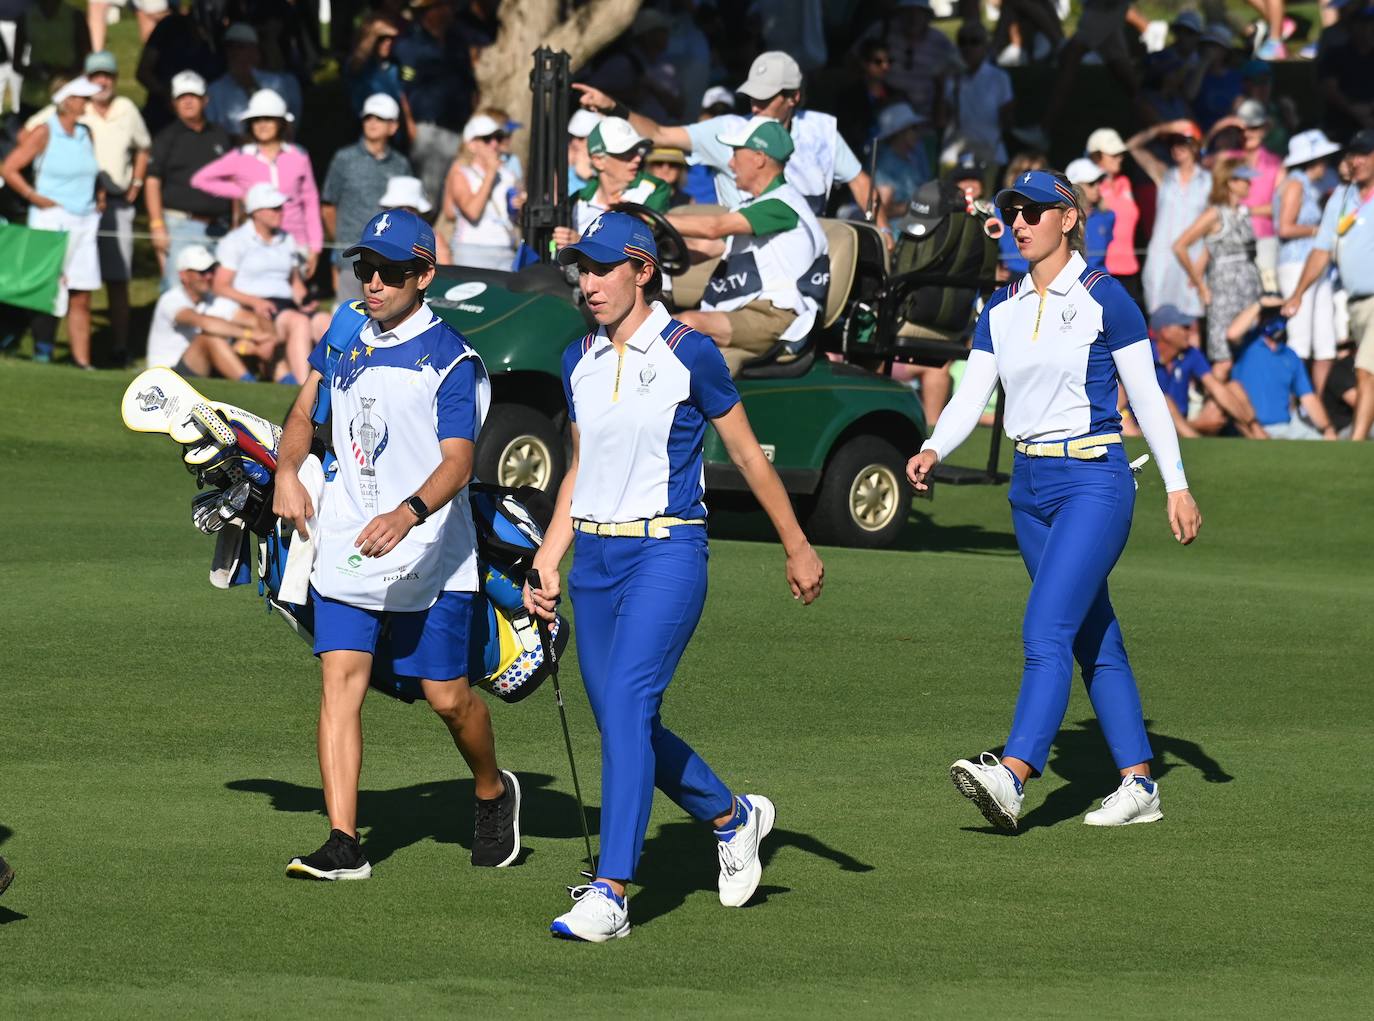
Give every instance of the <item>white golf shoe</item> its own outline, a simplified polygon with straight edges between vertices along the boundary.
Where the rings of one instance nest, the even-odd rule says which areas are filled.
[[[1100,808],[1088,813],[1084,818],[1084,824],[1092,826],[1118,826],[1158,821],[1164,817],[1161,809],[1158,783],[1152,779],[1133,774],[1123,778],[1120,787],[1104,799]]]
[[[758,887],[761,877],[762,867],[759,855],[761,842],[772,830],[776,816],[775,806],[768,798],[758,795],[741,795],[738,800],[749,811],[746,821],[736,829],[726,831],[716,830],[718,856],[720,867],[718,882],[720,902],[726,907],[740,907],[746,904]]]
[[[550,932],[558,938],[597,943],[629,935],[628,902],[623,898],[617,899],[612,890],[603,883],[593,883],[570,888],[570,892],[575,904],[569,911],[557,917],[550,925]]]
[[[1024,798],[1023,792],[1018,791],[1011,773],[1001,763],[998,757],[989,752],[982,752],[979,764],[966,759],[957,760],[950,767],[951,780],[959,793],[974,802],[987,821],[1001,828],[1015,831]]]

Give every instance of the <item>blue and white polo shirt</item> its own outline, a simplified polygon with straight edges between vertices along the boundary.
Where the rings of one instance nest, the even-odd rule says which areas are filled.
[[[664,516],[692,519],[705,516],[702,452],[707,421],[728,413],[741,400],[722,355],[712,339],[674,320],[658,302],[618,355],[603,327],[570,345],[563,355],[562,376],[570,415],[580,431],[580,457],[571,506],[572,517],[605,523],[626,522]]]
[[[412,529],[399,545],[380,558],[363,557],[353,543],[374,516],[394,510],[422,486],[442,460],[440,441],[454,437],[475,441],[490,401],[487,372],[475,351],[424,303],[393,330],[384,332],[353,303],[337,311],[329,332],[347,342],[330,383],[332,443],[339,471],[326,483],[317,513],[315,534],[316,554],[310,582],[322,595],[367,609],[413,612],[431,607],[441,591],[477,591],[478,585],[474,530],[466,490]],[[310,356],[310,366],[326,374],[327,341],[321,341]]]
[[[1118,372],[1112,353],[1132,344],[1149,341],[1144,315],[1116,279],[1088,268],[1081,256],[1075,252],[1042,296],[1027,277],[996,292],[986,306],[975,328],[972,347],[993,354],[1006,395],[1005,431],[1017,441],[1055,441],[1119,431]]]

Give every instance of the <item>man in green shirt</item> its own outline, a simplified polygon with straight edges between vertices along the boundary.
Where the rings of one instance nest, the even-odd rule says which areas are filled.
[[[760,115],[717,140],[732,149],[730,168],[741,191],[748,196],[726,213],[714,215],[676,215],[668,218],[684,237],[706,242],[692,247],[701,254],[722,256],[705,290],[700,310],[681,312],[676,318],[712,338],[722,349],[733,375],[748,361],[766,354],[786,361],[802,351],[825,299],[829,283],[829,258],[825,234],[805,197],[784,179],[784,168],[793,151],[792,138],[778,121]]]
[[[641,171],[643,157],[649,142],[622,118],[606,117],[594,127],[587,138],[588,153],[595,173],[585,186],[574,194],[573,228],[555,227],[554,240],[559,247],[575,243],[590,224],[605,211],[622,202],[642,204],[662,213],[667,213],[671,199],[671,189],[663,182]]]

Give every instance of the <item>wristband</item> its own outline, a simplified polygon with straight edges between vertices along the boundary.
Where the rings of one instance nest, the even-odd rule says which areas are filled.
[[[131,181],[131,187],[143,188],[144,183],[143,179],[139,179],[136,178]]]
[[[631,112],[625,104],[617,101],[615,105],[612,109],[609,115],[627,120],[628,121]]]
[[[154,219],[149,222],[150,229],[157,229],[165,226],[165,221],[161,219]]]

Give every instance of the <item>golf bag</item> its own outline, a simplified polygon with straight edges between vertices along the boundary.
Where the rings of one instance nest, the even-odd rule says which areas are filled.
[[[299,552],[309,553],[300,539],[271,512],[279,427],[229,404],[208,401],[169,369],[151,369],[137,377],[126,391],[123,408],[126,425],[136,431],[165,432],[183,446],[183,462],[204,491],[192,500],[192,522],[201,532],[218,537],[211,572],[211,583],[224,588],[248,583],[255,567],[260,595],[307,642],[313,638],[313,608],[305,589],[309,560],[291,564],[293,541]],[[481,589],[476,594],[469,631],[469,680],[504,701],[517,702],[534,692],[550,672],[538,629],[522,605],[522,580],[541,542],[553,508],[543,493],[528,487],[518,491],[473,481],[467,489],[475,528]],[[407,703],[424,698],[417,678],[396,675],[385,628],[374,655],[371,687]],[[319,491],[335,470],[334,457],[318,439],[299,473],[318,506]],[[548,629],[559,653],[565,646],[570,632],[561,616]]]
[[[900,313],[900,320],[938,330],[962,330],[967,326],[971,309],[978,293],[976,282],[992,278],[997,265],[998,245],[985,230],[986,216],[970,211],[958,187],[946,181],[931,181],[921,186],[910,204],[911,220],[896,242],[893,260],[893,274],[917,273],[970,280],[970,287],[951,287],[941,284],[916,288],[905,300]]]

